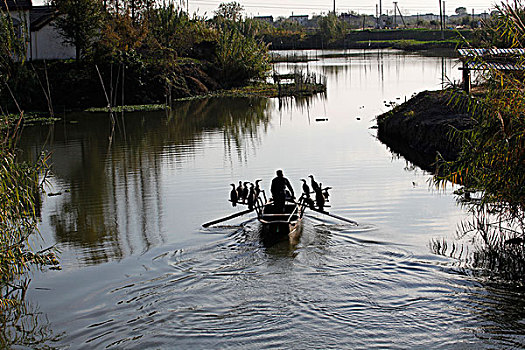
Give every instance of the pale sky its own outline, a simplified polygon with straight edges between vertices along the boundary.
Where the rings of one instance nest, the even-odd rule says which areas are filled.
[[[308,1],[292,0],[235,0],[245,8],[245,15],[254,16],[272,15],[275,17],[279,16],[302,15],[308,15],[326,13],[332,10],[333,6],[333,0],[312,0]],[[445,4],[445,11],[447,15],[453,15],[456,8],[461,6],[466,7],[469,14],[474,10],[476,14],[487,12],[494,8],[494,4],[500,4],[503,0],[442,0]],[[439,0],[398,0],[398,5],[403,15],[411,15],[431,13],[439,14]],[[366,14],[375,15],[379,0],[336,0],[336,8],[337,12],[345,12],[354,11],[360,14]],[[182,4],[185,9],[187,5],[191,14],[196,13],[202,16],[212,17],[214,12],[222,2],[229,2],[234,0],[171,0],[178,4]],[[383,14],[390,14],[394,8],[393,1],[387,0],[382,0],[382,4]],[[46,0],[33,0],[33,5],[42,5]],[[156,0],[161,3],[164,0]]]
[[[333,6],[333,0],[312,0],[308,1],[290,0],[235,0],[245,8],[245,14],[255,16],[260,15],[289,16],[293,13],[295,15],[308,15],[324,13],[332,10]],[[466,7],[469,14],[474,10],[476,14],[484,12],[494,8],[494,4],[498,4],[502,1],[486,0],[444,0],[445,4],[445,10],[447,15],[452,15],[457,7],[461,6]],[[430,13],[439,14],[439,0],[426,0],[422,1],[414,0],[398,0],[397,2],[402,14],[411,15]],[[347,12],[352,10],[361,14],[370,14],[375,15],[376,9],[376,4],[379,4],[379,0],[336,0],[336,8],[338,12]],[[208,17],[213,16],[213,13],[221,2],[229,2],[230,0],[179,0],[186,6],[185,1],[189,1],[189,12],[201,15],[207,14]],[[385,14],[389,11],[393,11],[394,6],[392,1],[388,0],[382,0],[383,13]]]

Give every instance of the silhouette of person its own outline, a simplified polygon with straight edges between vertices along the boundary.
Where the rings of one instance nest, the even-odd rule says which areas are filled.
[[[276,173],[277,176],[272,180],[271,187],[271,192],[275,207],[278,212],[282,212],[284,211],[286,196],[286,191],[287,187],[290,192],[292,198],[295,198],[293,189],[288,179],[283,176],[282,170],[277,170]]]

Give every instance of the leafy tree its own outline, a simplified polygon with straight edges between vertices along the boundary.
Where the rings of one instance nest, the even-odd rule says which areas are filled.
[[[218,40],[216,51],[216,62],[219,73],[219,77],[223,81],[225,86],[240,85],[251,79],[258,79],[263,78],[270,68],[268,50],[267,46],[260,39],[256,38],[254,31],[249,25],[231,23],[219,29]]]
[[[236,21],[241,19],[242,15],[242,13],[244,10],[243,6],[238,3],[234,1],[233,2],[225,3],[221,3],[218,8],[219,9],[215,11],[215,16],[218,17],[225,19],[230,20]]]
[[[149,23],[152,39],[156,41],[162,50],[171,51],[177,55],[182,56],[189,55],[196,45],[204,41],[216,40],[216,32],[207,25],[202,18],[194,17],[192,20],[182,8],[177,7],[172,3],[165,4],[151,11],[150,16]]]
[[[101,28],[100,42],[99,40],[96,45],[98,55],[103,53],[111,55],[115,55],[121,52],[125,52],[133,50],[139,50],[144,44],[147,38],[149,32],[148,27],[145,23],[138,23],[134,25],[132,17],[128,16],[108,15]]]
[[[464,7],[459,7],[455,9],[455,13],[458,15],[463,15],[467,14],[467,9]]]
[[[89,49],[98,36],[102,25],[103,13],[102,5],[99,0],[51,0],[51,5],[57,9],[60,15],[55,21],[55,25],[63,39],[64,43],[75,46],[76,50],[76,60],[80,59]]]
[[[332,41],[337,40],[343,38],[346,32],[346,26],[344,22],[337,17],[334,13],[331,13],[326,16],[319,18],[318,22],[320,33],[323,38],[328,41]]]

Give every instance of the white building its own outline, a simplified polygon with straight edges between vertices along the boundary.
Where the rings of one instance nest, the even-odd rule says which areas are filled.
[[[0,0],[0,7],[2,11],[2,15],[6,14],[10,16],[13,22],[16,34],[26,38],[25,42],[27,47],[27,60],[60,59],[69,59],[75,57],[75,47],[70,45],[64,44],[57,30],[52,23],[58,13],[49,6],[33,6],[31,0],[8,0],[5,2]]]

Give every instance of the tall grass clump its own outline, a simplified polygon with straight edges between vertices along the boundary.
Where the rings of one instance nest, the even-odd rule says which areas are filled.
[[[263,79],[268,73],[270,69],[270,58],[267,45],[263,43],[262,39],[257,37],[257,28],[252,26],[252,21],[245,22],[219,18],[216,23],[218,32],[218,37],[216,51],[216,61],[219,75],[219,79],[227,83],[227,85],[241,85],[245,83],[249,80]]]
[[[24,163],[17,161],[16,142],[19,124],[0,129],[0,140],[0,348],[8,348],[17,343],[12,341],[19,336],[19,331],[25,329],[23,323],[27,319],[25,314],[20,311],[28,306],[23,302],[29,282],[27,273],[32,266],[57,265],[57,260],[53,251],[48,249],[40,251],[34,251],[31,246],[31,237],[38,233],[37,226],[41,203],[40,194],[42,173],[46,171],[45,156],[40,157],[34,164]],[[7,116],[1,116],[2,123],[7,123]]]
[[[496,70],[486,63],[493,58],[483,56],[472,59],[486,68],[481,72],[483,83],[481,92],[474,97],[462,92],[457,91],[453,100],[467,110],[475,122],[473,128],[463,131],[456,131],[453,135],[462,141],[462,149],[456,161],[440,163],[439,172],[434,178],[436,183],[441,185],[448,181],[465,185],[462,200],[477,219],[470,225],[467,232],[477,232],[483,244],[477,255],[477,265],[482,265],[483,259],[488,259],[485,266],[493,271],[500,270],[506,276],[515,276],[525,283],[525,277],[522,273],[509,274],[508,266],[516,266],[517,272],[522,271],[525,264],[525,257],[522,247],[525,237],[524,213],[525,205],[525,102],[524,56],[514,56],[505,57],[505,61],[513,63],[518,69],[511,71]],[[521,0],[517,0],[511,3],[503,3],[497,7],[497,14],[487,25],[477,44],[488,47],[523,48],[525,37],[525,11]],[[476,200],[472,199],[470,194],[476,192]],[[489,263],[496,258],[497,264]]]

